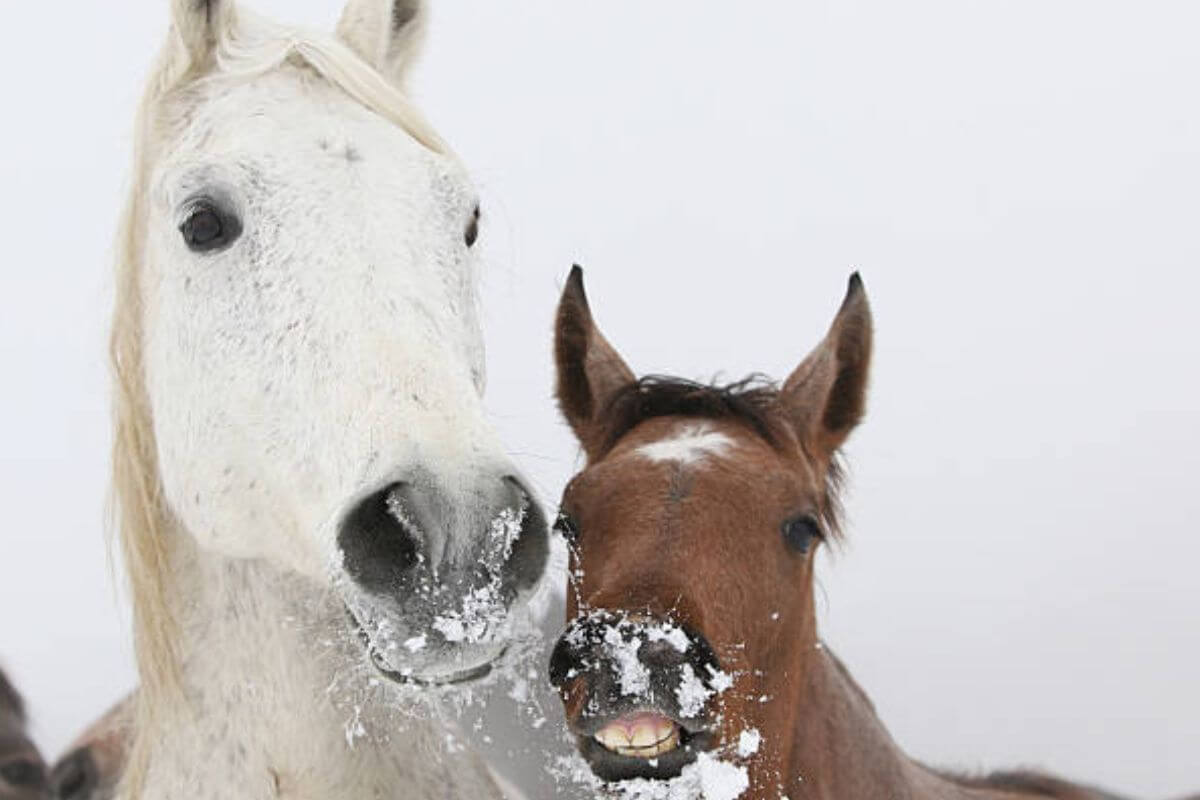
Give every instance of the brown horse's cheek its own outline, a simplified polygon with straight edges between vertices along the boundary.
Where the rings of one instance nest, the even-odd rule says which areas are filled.
[[[717,744],[719,751],[726,754],[729,760],[736,760],[739,742],[742,733],[751,729],[757,730],[760,726],[757,721],[759,712],[757,697],[753,691],[752,680],[738,680],[727,693],[722,704],[720,730],[720,740]]]

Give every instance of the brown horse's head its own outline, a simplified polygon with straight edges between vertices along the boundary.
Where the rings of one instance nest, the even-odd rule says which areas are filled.
[[[594,325],[577,267],[564,290],[556,322],[557,395],[563,412],[586,452],[587,466],[565,489],[558,528],[568,540],[572,554],[568,626],[552,656],[551,678],[563,696],[569,725],[594,772],[604,780],[674,777],[703,749],[754,757],[760,781],[781,755],[769,737],[793,718],[807,658],[818,649],[812,589],[814,551],[837,534],[838,449],[863,415],[873,327],[866,296],[857,274],[827,336],[779,388],[759,380],[717,388],[667,378],[637,378]]]
[[[46,767],[41,755],[26,733],[26,717],[24,705],[21,697],[2,672],[0,672],[0,800],[48,800],[51,796]]]

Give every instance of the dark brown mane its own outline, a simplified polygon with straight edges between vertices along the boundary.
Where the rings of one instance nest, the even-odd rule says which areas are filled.
[[[0,710],[6,710],[15,715],[20,722],[25,723],[26,715],[23,699],[9,681],[3,671],[0,671]]]
[[[778,446],[781,440],[781,422],[778,409],[779,390],[776,384],[765,377],[756,375],[725,385],[709,385],[667,376],[652,375],[643,377],[616,392],[602,413],[605,426],[603,448],[607,453],[623,437],[639,424],[649,419],[666,416],[686,416],[713,419],[731,419],[745,423],[772,446]]]

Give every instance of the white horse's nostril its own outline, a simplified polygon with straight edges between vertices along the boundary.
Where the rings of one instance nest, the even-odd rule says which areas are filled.
[[[409,484],[393,483],[370,495],[358,503],[342,523],[338,536],[338,543],[343,555],[343,565],[353,580],[372,594],[395,595],[407,587],[407,576],[422,562],[422,526],[417,518],[411,501],[406,499],[410,492]]]
[[[510,492],[510,499],[506,510],[511,514],[515,514],[516,521],[514,534],[507,543],[506,552],[507,557],[502,567],[505,583],[517,590],[526,590],[536,585],[544,573],[549,553],[549,527],[544,515],[535,499],[520,480],[511,475],[503,479]]]

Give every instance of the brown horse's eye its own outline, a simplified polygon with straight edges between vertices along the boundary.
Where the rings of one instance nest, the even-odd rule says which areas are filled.
[[[578,541],[579,535],[578,527],[574,519],[564,511],[560,511],[553,526],[553,530],[563,537],[569,545],[573,545]]]
[[[464,237],[467,248],[472,248],[478,239],[479,231],[479,222],[481,214],[480,207],[477,205],[474,209],[472,216],[467,226]]]
[[[816,542],[822,538],[821,530],[818,522],[811,516],[806,514],[791,519],[783,524],[782,531],[787,546],[795,552],[802,554],[806,554]]]

